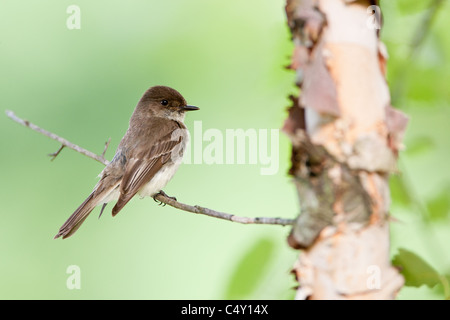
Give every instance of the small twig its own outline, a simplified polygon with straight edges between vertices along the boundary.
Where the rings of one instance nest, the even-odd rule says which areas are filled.
[[[105,143],[105,145],[103,153],[101,155],[102,158],[105,159],[105,155],[108,148],[110,144],[111,138],[109,138]]]
[[[205,215],[216,218],[244,224],[259,224],[280,225],[284,226],[289,225],[293,225],[295,220],[290,219],[259,217],[252,218],[248,217],[242,217],[231,214],[221,212],[195,205],[193,206],[178,202],[178,201],[162,194],[159,194],[154,197],[159,201],[178,209],[188,212]],[[6,115],[14,121],[61,143],[61,147],[56,152],[51,155],[54,159],[61,151],[66,146],[105,165],[109,163],[104,157],[107,149],[110,143],[111,138],[106,142],[104,150],[101,156],[100,156],[74,144],[65,139],[58,136],[16,116],[12,111],[7,110]]]
[[[417,27],[414,33],[410,43],[410,49],[408,54],[408,58],[403,60],[409,65],[404,65],[400,70],[400,72],[393,83],[391,91],[392,101],[396,101],[401,98],[404,94],[405,88],[405,79],[408,75],[409,66],[416,58],[419,53],[421,46],[424,42],[431,28],[440,8],[441,8],[444,3],[444,0],[431,0],[429,8],[427,12],[425,13],[421,23]]]
[[[51,160],[49,161],[53,161],[59,154],[65,146],[66,145],[62,144],[61,147],[55,152],[47,155],[51,157]]]
[[[411,42],[410,60],[420,47],[424,41],[430,30],[434,20],[439,10],[443,4],[445,0],[431,0],[428,11],[424,16],[421,25],[417,29],[415,33]]]
[[[49,132],[26,120],[24,120],[16,116],[13,111],[6,110],[6,114],[9,118],[18,123],[44,135],[50,138],[59,142],[63,145],[74,150],[99,162],[105,165],[109,163],[106,159],[96,154],[78,146],[63,138],[56,135],[56,134]]]

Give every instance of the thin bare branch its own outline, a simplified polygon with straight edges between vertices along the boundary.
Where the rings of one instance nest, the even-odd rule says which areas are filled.
[[[259,224],[280,225],[284,226],[293,224],[295,220],[291,219],[260,217],[253,218],[237,216],[232,214],[217,211],[203,207],[197,205],[193,206],[178,202],[174,199],[159,193],[155,198],[155,199],[163,203],[184,211],[199,214],[243,224]],[[7,110],[6,115],[14,121],[20,124],[44,135],[52,139],[61,143],[61,147],[54,153],[49,155],[54,159],[61,151],[64,147],[68,147],[105,165],[109,163],[104,157],[107,149],[110,143],[111,138],[106,142],[104,150],[101,156],[87,150],[53,133],[47,131],[29,122],[18,117],[11,111]],[[102,209],[103,212],[104,207]]]
[[[236,222],[243,224],[262,224],[281,225],[285,226],[288,225],[292,225],[295,221],[292,219],[275,218],[259,217],[253,217],[255,218],[237,216],[235,215],[217,211],[203,207],[197,205],[193,206],[181,203],[169,197],[162,194],[156,194],[155,199],[161,202],[169,205],[175,208],[192,213],[201,214],[220,219]]]
[[[10,110],[6,110],[6,114],[9,118],[18,123],[33,130],[42,134],[54,140],[60,142],[64,146],[74,150],[101,163],[105,165],[109,163],[105,158],[87,150],[55,134],[45,130],[30,122],[22,119],[18,117]]]

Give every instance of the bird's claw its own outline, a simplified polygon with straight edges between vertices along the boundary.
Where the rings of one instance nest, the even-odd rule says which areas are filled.
[[[158,205],[163,205],[163,207],[167,204],[155,198],[159,195],[161,195],[168,198],[173,199],[171,200],[177,201],[176,197],[172,197],[167,195],[163,190],[159,190],[161,191],[153,196],[154,201],[158,203]]]

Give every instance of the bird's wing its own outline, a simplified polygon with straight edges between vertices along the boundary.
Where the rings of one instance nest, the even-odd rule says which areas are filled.
[[[179,145],[183,142],[184,136],[182,135],[177,135],[175,140],[173,134],[174,131],[180,128],[175,122],[175,127],[167,134],[159,139],[156,138],[152,139],[151,146],[140,151],[133,152],[129,157],[126,165],[125,172],[120,185],[120,196],[115,206],[112,211],[112,215],[115,216],[142,187],[149,182],[162,167],[167,163],[174,160],[173,156],[180,156],[175,154],[180,151]]]

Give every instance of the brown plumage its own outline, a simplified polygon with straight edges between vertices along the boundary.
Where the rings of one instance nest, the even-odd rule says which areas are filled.
[[[80,226],[94,208],[98,205],[117,200],[112,212],[113,217],[139,192],[142,196],[153,196],[161,191],[176,171],[181,161],[184,149],[189,139],[189,134],[183,122],[185,111],[198,110],[198,107],[188,106],[185,100],[179,92],[171,88],[163,86],[155,86],[146,91],[138,103],[131,117],[129,127],[121,141],[112,160],[100,174],[100,180],[86,200],[82,203],[62,226],[55,238],[66,238],[72,235]]]

